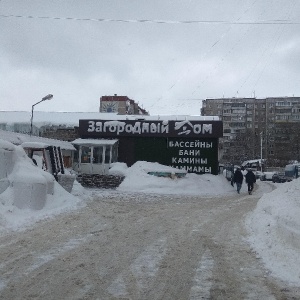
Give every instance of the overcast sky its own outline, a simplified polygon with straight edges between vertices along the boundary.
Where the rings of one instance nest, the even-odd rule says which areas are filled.
[[[300,0],[110,0],[53,0],[49,1],[27,0],[0,0],[0,110],[21,110],[30,111],[32,105],[49,93],[54,95],[53,100],[40,103],[34,110],[47,111],[98,111],[100,96],[117,94],[127,96],[137,102],[152,114],[200,114],[202,99],[210,98],[233,97],[249,97],[300,96]]]

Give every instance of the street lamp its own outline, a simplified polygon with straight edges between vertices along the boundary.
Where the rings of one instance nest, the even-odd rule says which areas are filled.
[[[261,154],[260,152],[261,159],[261,163],[260,161],[261,167],[261,172],[262,170],[262,165],[263,153],[262,155],[263,151],[263,132],[261,132],[260,135],[260,150]]]
[[[30,133],[30,137],[32,134],[32,128],[33,116],[34,106],[46,100],[50,100],[54,97],[53,96],[52,94],[48,94],[48,95],[42,98],[42,100],[41,100],[33,105],[32,104],[31,119]]]

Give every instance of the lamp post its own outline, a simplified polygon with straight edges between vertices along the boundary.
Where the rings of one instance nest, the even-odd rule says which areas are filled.
[[[30,137],[32,134],[33,118],[33,116],[34,106],[46,100],[50,100],[54,97],[53,96],[52,94],[48,94],[48,95],[44,97],[38,102],[33,105],[32,104],[31,118],[30,133]]]
[[[261,132],[260,135],[260,149],[261,163],[260,161],[261,167],[261,172],[262,170],[262,165],[263,153],[262,155],[263,151],[263,132]]]

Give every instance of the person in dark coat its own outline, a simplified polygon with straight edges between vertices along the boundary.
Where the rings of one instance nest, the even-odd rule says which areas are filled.
[[[249,195],[251,195],[253,190],[254,183],[256,182],[256,178],[254,173],[253,173],[252,169],[248,169],[248,171],[246,175],[245,176],[246,182],[248,186],[248,191]]]
[[[243,178],[244,178],[240,168],[237,168],[234,174],[233,178],[233,182],[236,183],[237,187],[237,191],[239,194],[242,186],[243,180]]]

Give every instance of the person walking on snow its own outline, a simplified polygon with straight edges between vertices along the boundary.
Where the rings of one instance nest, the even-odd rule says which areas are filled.
[[[256,179],[255,175],[252,170],[253,169],[248,169],[248,171],[246,175],[245,176],[246,182],[248,186],[248,191],[249,195],[251,195],[253,190],[253,186],[256,181]]]
[[[243,175],[240,168],[237,168],[234,174],[233,178],[233,182],[236,183],[237,187],[237,193],[241,193],[240,192],[242,186],[243,180]]]

